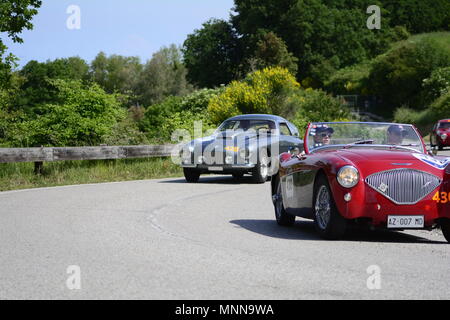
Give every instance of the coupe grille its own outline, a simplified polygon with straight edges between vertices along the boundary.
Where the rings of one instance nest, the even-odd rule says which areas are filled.
[[[434,175],[421,171],[410,169],[395,169],[376,173],[367,177],[365,181],[372,188],[397,204],[415,204],[424,198],[440,185],[441,181],[439,178]]]

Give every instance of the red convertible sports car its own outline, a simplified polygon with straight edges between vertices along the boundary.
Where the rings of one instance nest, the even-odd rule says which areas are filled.
[[[427,152],[423,139],[414,126],[405,124],[354,122],[338,122],[334,123],[312,123],[308,126],[302,147],[280,155],[279,171],[272,179],[272,198],[278,224],[287,226],[293,224],[296,216],[314,220],[316,229],[324,239],[337,239],[343,236],[348,224],[353,223],[398,230],[413,229],[432,229],[440,226],[445,237],[450,243],[450,158],[433,156]]]
[[[446,120],[441,120],[436,123],[433,128],[432,132],[430,136],[430,144],[432,147],[437,146],[439,150],[443,150],[444,147],[449,146],[450,146],[450,119],[444,119]]]

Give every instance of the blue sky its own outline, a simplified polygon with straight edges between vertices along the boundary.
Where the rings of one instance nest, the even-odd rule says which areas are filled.
[[[233,5],[233,0],[68,0],[44,0],[38,14],[33,18],[34,30],[22,32],[23,44],[14,44],[2,34],[2,38],[10,51],[20,59],[19,63],[21,67],[31,60],[45,61],[51,59],[73,56],[79,56],[89,62],[101,51],[111,54],[117,54],[129,56],[139,56],[144,63],[152,54],[163,46],[167,46],[173,43],[181,45],[188,34],[201,27],[202,23],[212,18],[228,19]],[[70,5],[77,5],[81,11],[81,30],[71,30],[67,28],[66,23],[70,15],[65,12]]]

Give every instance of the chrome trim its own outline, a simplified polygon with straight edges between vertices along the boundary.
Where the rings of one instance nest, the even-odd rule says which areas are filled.
[[[435,190],[442,182],[440,178],[427,172],[406,168],[396,169],[378,172],[366,177],[365,181],[367,185],[396,204],[401,205],[411,205],[416,204],[422,200]]]

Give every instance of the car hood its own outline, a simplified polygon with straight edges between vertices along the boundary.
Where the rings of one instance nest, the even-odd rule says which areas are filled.
[[[202,144],[202,150],[209,146],[210,147],[215,146],[219,147],[231,146],[243,144],[247,144],[251,140],[255,139],[258,137],[255,133],[237,132],[228,133],[224,132],[220,132],[213,135],[192,141],[193,145]]]
[[[335,155],[339,157],[345,163],[349,163],[355,166],[366,176],[376,172],[402,168],[407,168],[429,172],[439,176],[442,176],[445,169],[450,167],[450,158],[440,157],[432,157],[422,153],[399,150],[367,149],[362,149],[351,148],[347,149],[342,149],[335,151]]]

